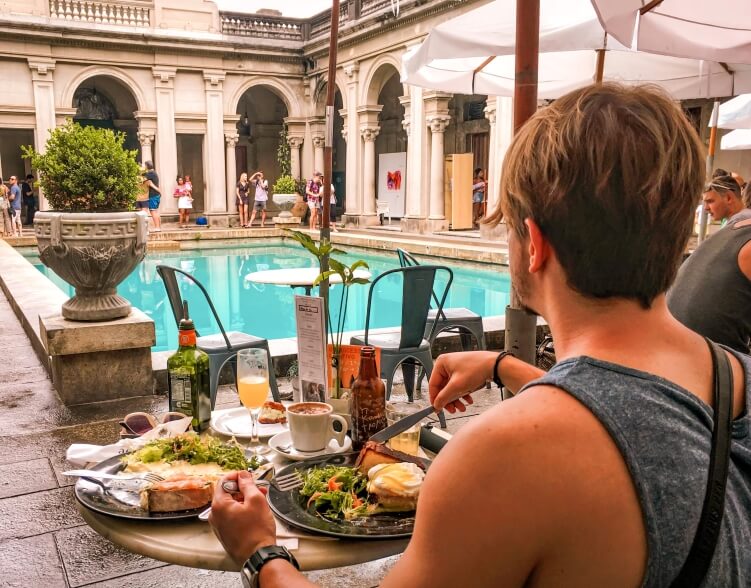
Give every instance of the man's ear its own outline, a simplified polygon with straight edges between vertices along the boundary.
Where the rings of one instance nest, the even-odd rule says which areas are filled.
[[[528,243],[529,265],[529,272],[532,273],[539,271],[543,268],[550,254],[550,247],[538,224],[532,218],[528,218],[524,221],[527,228],[529,238]]]

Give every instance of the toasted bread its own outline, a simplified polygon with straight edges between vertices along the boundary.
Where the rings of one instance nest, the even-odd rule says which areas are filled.
[[[368,471],[374,466],[380,464],[388,464],[402,462],[414,463],[424,470],[427,470],[425,461],[421,458],[398,451],[392,450],[384,444],[368,441],[361,450],[355,464],[361,473],[367,475]]]

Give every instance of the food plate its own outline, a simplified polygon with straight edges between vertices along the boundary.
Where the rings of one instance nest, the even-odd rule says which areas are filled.
[[[252,434],[251,431],[251,418],[248,410],[242,407],[213,411],[210,424],[213,430],[222,435],[229,436],[233,436],[239,439],[250,439]],[[260,438],[268,438],[288,430],[287,424],[278,423],[274,424],[264,424],[258,423],[258,433]]]
[[[102,486],[91,481],[79,478],[74,488],[76,499],[85,507],[96,512],[119,518],[141,520],[176,520],[196,518],[206,507],[186,511],[159,513],[151,513],[140,508],[140,498],[138,490],[109,489],[106,493]],[[90,468],[90,470],[116,474],[125,468],[120,456],[114,456]],[[273,466],[261,458],[261,466],[253,473],[260,473]]]
[[[268,446],[283,458],[294,461],[306,461],[326,456],[346,453],[352,451],[352,442],[350,436],[345,436],[344,445],[340,446],[335,439],[331,440],[327,448],[323,450],[312,452],[302,452],[297,450],[291,446],[291,435],[287,429],[268,440]],[[281,449],[284,446],[285,450]]]
[[[366,540],[407,538],[412,535],[414,523],[414,513],[383,513],[347,521],[333,521],[323,518],[312,511],[306,510],[306,499],[301,496],[298,488],[284,492],[276,489],[273,485],[269,487],[268,502],[272,510],[277,516],[295,527],[315,533],[346,539],[361,539]],[[276,473],[278,477],[297,471],[303,473],[309,469],[321,465],[354,466],[359,453],[348,453],[292,464]]]

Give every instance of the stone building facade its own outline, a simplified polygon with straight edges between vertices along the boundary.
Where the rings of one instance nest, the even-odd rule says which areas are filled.
[[[272,14],[221,13],[211,0],[0,0],[0,87],[0,172],[6,176],[34,171],[21,159],[19,145],[32,144],[42,149],[51,129],[69,119],[126,132],[126,145],[138,150],[141,161],[154,160],[166,194],[171,194],[178,173],[192,175],[197,209],[208,216],[212,225],[236,224],[235,187],[240,172],[262,169],[272,182],[278,174],[277,152],[282,128],[286,124],[293,176],[306,179],[323,166],[324,120],[330,13],[325,12],[308,19],[292,19]],[[393,14],[389,0],[341,0],[334,134],[334,182],[347,223],[365,225],[376,223],[376,181],[379,154],[407,151],[406,200],[401,222],[408,230],[424,232],[446,229],[443,187],[443,161],[446,154],[473,151],[477,165],[488,169],[490,207],[496,201],[500,160],[511,135],[511,99],[450,95],[401,84],[399,74],[402,55],[437,25],[487,0],[402,0],[398,17]],[[176,213],[176,201],[168,197],[162,200],[163,214]]]

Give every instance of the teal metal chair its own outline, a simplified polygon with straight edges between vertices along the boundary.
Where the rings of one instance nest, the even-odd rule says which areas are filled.
[[[181,274],[195,284],[203,295],[220,330],[219,334],[200,336],[197,330],[197,347],[206,353],[209,357],[211,404],[212,410],[215,405],[220,373],[227,362],[236,362],[237,351],[241,349],[254,348],[265,349],[269,356],[269,383],[274,400],[279,402],[280,398],[273,363],[269,349],[268,340],[237,331],[225,331],[217,312],[205,287],[195,278],[190,274],[182,270],[164,265],[158,265],[157,270],[163,281],[173,313],[175,320],[178,325],[183,313],[183,299],[177,279],[176,273]]]
[[[425,335],[431,300],[434,295],[435,278],[438,273],[446,274],[446,285],[438,297],[438,309],[441,309],[453,279],[453,272],[449,267],[441,266],[421,265],[390,270],[383,273],[371,283],[368,297],[364,335],[351,337],[350,343],[357,345],[371,345],[381,348],[381,377],[386,379],[386,398],[390,397],[394,377],[397,369],[401,366],[409,402],[413,401],[415,378],[415,366],[419,363],[429,378],[433,368],[433,361],[429,339]],[[373,302],[380,283],[400,275],[402,279],[400,330],[370,333],[370,325],[374,311]],[[381,300],[376,297],[381,304],[394,304],[394,300]],[[442,426],[445,427],[445,417],[441,411],[439,418]]]

